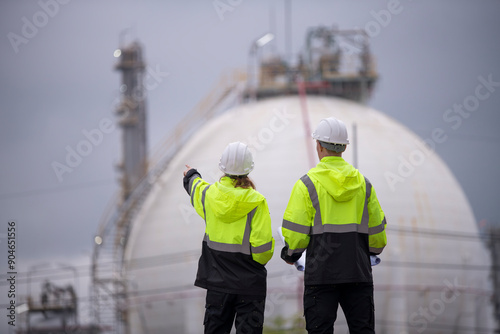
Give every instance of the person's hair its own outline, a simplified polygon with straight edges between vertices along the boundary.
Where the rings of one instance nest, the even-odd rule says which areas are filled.
[[[221,177],[221,178],[225,176],[226,176],[232,179],[235,187],[239,187],[247,189],[250,188],[256,189],[256,188],[253,182],[248,176],[249,175],[230,175],[226,174]]]

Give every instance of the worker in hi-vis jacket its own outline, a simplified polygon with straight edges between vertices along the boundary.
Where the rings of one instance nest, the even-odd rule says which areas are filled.
[[[295,183],[283,217],[282,232],[286,243],[281,253],[282,260],[290,264],[295,263],[306,249],[306,257],[304,279],[304,314],[308,333],[333,333],[333,327],[337,314],[338,304],[342,307],[351,334],[374,333],[374,316],[373,283],[370,255],[379,255],[387,244],[385,229],[386,221],[372,184],[360,172],[342,158],[342,154],[349,143],[346,126],[343,122],[332,117],[321,120],[312,136],[316,141],[316,149],[320,162]]]
[[[207,289],[204,325],[205,333],[230,333],[234,321],[236,333],[262,333],[263,329],[267,274],[265,266],[272,256],[274,249],[274,240],[272,236],[270,212],[265,197],[255,190],[255,186],[248,175],[254,168],[253,157],[247,146],[239,141],[229,144],[224,150],[220,160],[219,167],[224,174],[217,183],[210,184],[203,180],[199,172],[188,165],[184,173],[184,186],[196,211],[205,221],[205,236],[202,243],[202,252],[199,262],[195,285]]]

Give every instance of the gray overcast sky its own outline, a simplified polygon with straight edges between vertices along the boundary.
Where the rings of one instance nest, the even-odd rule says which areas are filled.
[[[68,146],[73,149],[85,138],[83,132],[97,129],[103,119],[115,120],[113,109],[121,77],[113,68],[116,61],[112,53],[119,45],[119,35],[126,29],[143,44],[148,68],[158,84],[148,92],[148,138],[150,149],[206,94],[224,71],[236,68],[246,69],[249,43],[270,30],[270,9],[274,7],[277,39],[268,47],[284,54],[283,1],[218,0],[231,8],[223,13],[217,12],[213,0],[179,1],[125,1],[41,0],[37,1],[0,1],[0,183],[0,238],[5,238],[7,221],[14,219],[18,225],[18,259],[25,267],[37,261],[53,262],[70,261],[75,258],[90,258],[93,237],[107,203],[118,189],[116,166],[121,156],[120,131],[117,127],[102,139],[71,173],[64,174],[60,183],[52,167],[54,161],[64,163]],[[369,105],[393,117],[424,138],[431,138],[433,129],[443,128],[448,140],[436,145],[436,151],[448,165],[464,189],[478,221],[485,219],[492,223],[500,221],[498,210],[500,121],[500,46],[498,42],[500,5],[499,0],[337,1],[296,1],[292,2],[293,54],[302,50],[306,29],[311,26],[336,24],[341,28],[371,28],[371,48],[377,60],[380,79]],[[481,80],[492,81],[488,97],[478,101],[470,115],[447,121],[442,117],[456,104],[472,103]]]

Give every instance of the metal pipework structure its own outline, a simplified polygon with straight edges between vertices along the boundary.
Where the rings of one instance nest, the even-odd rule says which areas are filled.
[[[144,176],[147,170],[146,160],[147,156],[146,127],[146,93],[143,82],[145,67],[142,55],[142,48],[138,42],[133,42],[130,46],[117,50],[115,54],[120,59],[116,67],[122,74],[122,83],[120,89],[122,95],[122,99],[115,112],[119,116],[118,123],[122,129],[123,141],[123,157],[120,166],[122,173],[122,188],[124,201],[129,196],[133,188],[138,184],[140,179]]]

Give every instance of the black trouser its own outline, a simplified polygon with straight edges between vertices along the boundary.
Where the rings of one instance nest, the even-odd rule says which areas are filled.
[[[373,283],[344,283],[346,284],[327,285],[305,286],[304,295],[304,312],[306,323],[306,328],[309,334],[333,334],[333,327],[336,317],[339,303],[345,315],[349,329],[350,334],[363,334],[367,333],[371,334],[375,333],[374,328],[374,316]]]
[[[263,330],[265,300],[265,296],[249,296],[225,293],[209,290],[207,289],[205,318],[204,320],[205,334],[229,334],[234,321],[237,334],[261,334]]]

